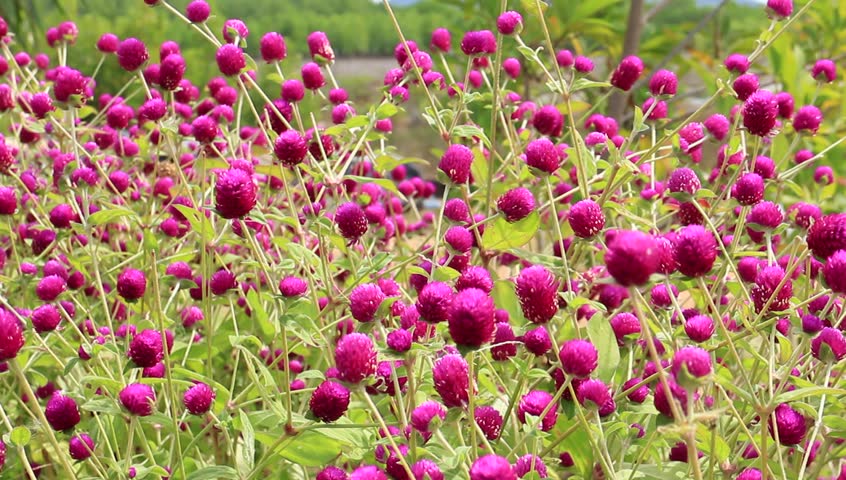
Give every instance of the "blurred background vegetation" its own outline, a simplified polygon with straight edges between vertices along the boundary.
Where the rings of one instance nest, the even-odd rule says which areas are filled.
[[[727,77],[721,61],[732,52],[750,53],[769,25],[762,0],[550,0],[541,5],[555,48],[566,48],[592,57],[597,65],[593,79],[603,80],[623,55],[635,53],[643,58],[648,73],[662,67],[674,70],[681,80],[681,93],[671,106],[673,118],[680,118],[716,90],[718,80]],[[381,96],[383,73],[397,65],[391,57],[399,39],[380,0],[209,0],[213,15],[208,25],[219,33],[226,18],[241,18],[249,26],[248,51],[257,57],[258,40],[266,31],[277,31],[286,37],[290,57],[282,64],[286,75],[297,75],[307,56],[306,37],[312,30],[326,31],[339,58],[335,69],[340,83],[349,90],[353,101],[362,106]],[[79,38],[69,54],[69,64],[90,75],[101,58],[94,46],[101,33],[110,32],[122,38],[133,36],[144,39],[151,53],[151,61],[158,61],[157,46],[167,39],[179,42],[188,66],[187,76],[198,85],[219,74],[214,59],[214,47],[164,7],[144,7],[142,0],[0,0],[0,13],[18,35],[14,49],[49,53],[56,59],[44,40],[44,30],[70,18],[79,26]],[[833,58],[843,74],[846,55],[846,2],[839,0],[817,0],[805,18],[779,39],[754,68],[764,88],[792,91],[798,106],[815,100],[830,119],[833,113],[841,121],[825,123],[825,128],[842,135],[846,108],[842,92],[833,86],[819,89],[807,73],[816,58]],[[431,30],[445,26],[453,32],[453,49],[457,49],[463,31],[494,27],[502,0],[394,0],[392,4],[406,37],[428,50]],[[424,156],[441,143],[417,116],[410,115],[396,132],[395,144],[406,145],[414,156]],[[545,45],[536,0],[508,0],[508,7],[522,12],[525,21],[524,40],[531,46]],[[97,77],[98,92],[117,91],[130,76],[108,58]],[[259,64],[259,79],[269,94],[278,94],[278,81],[270,67]],[[542,72],[532,71],[524,65],[522,84],[510,87],[524,94],[540,81]],[[642,104],[646,91],[624,99],[622,112],[632,112],[625,105]],[[714,107],[726,113],[737,100],[727,95]],[[464,68],[465,60],[459,52],[447,56],[458,71]],[[506,41],[504,54],[521,58],[514,41]],[[182,12],[189,0],[171,0],[171,4]],[[823,142],[825,135],[805,142]],[[413,99],[406,109],[417,109]],[[804,4],[796,1],[796,11]],[[596,98],[585,98],[586,105]]]

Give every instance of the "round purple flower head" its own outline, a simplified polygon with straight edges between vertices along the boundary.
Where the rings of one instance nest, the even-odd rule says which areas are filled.
[[[335,349],[335,365],[338,371],[338,378],[349,383],[358,383],[376,372],[376,359],[377,355],[372,340],[366,335],[359,333],[351,333],[344,336],[339,340]]]
[[[781,20],[790,16],[793,11],[793,0],[768,0],[766,9],[769,16],[777,20]]]
[[[261,38],[260,45],[260,52],[262,57],[265,62],[270,63],[277,62],[285,59],[287,55],[287,49],[284,37],[276,32],[268,32]]]
[[[158,363],[163,359],[163,347],[161,334],[159,331],[151,329],[145,329],[134,336],[129,344],[128,353],[128,357],[134,362],[137,367],[144,368],[152,367]]]
[[[780,266],[774,265],[760,269],[755,280],[755,284],[750,290],[750,295],[755,306],[755,310],[759,313],[763,311],[765,306],[769,303],[768,310],[779,311],[787,310],[790,305],[790,301],[793,291],[792,281],[789,279],[779,288],[785,276],[785,272]]]
[[[671,370],[676,381],[681,385],[685,386],[685,382],[690,380],[690,378],[685,379],[685,375],[694,379],[698,379],[710,375],[713,370],[710,354],[705,350],[701,348],[693,346],[688,346],[680,349],[676,352],[673,358]]]
[[[658,271],[660,260],[659,249],[654,236],[638,231],[618,231],[609,245],[605,257],[605,261],[608,271],[620,285],[625,286],[641,285],[646,283],[651,275]]]
[[[813,357],[819,360],[833,363],[838,362],[846,356],[846,339],[841,331],[837,329],[829,327],[825,327],[820,332],[812,341],[811,346]]]
[[[803,415],[799,412],[795,410],[787,403],[782,403],[777,406],[775,410],[768,420],[768,429],[771,437],[782,445],[789,446],[800,444],[804,438],[807,430],[806,421]],[[775,421],[772,420],[775,416]]]
[[[711,271],[718,253],[717,243],[712,233],[700,225],[690,225],[683,228],[676,237],[674,243],[676,264],[679,272],[690,277],[700,277]]]
[[[506,458],[493,454],[488,454],[477,459],[470,468],[470,480],[517,480],[517,476],[513,470],[510,463]]]
[[[745,174],[738,179],[732,189],[732,196],[737,199],[739,204],[745,206],[749,206],[754,205],[763,200],[765,187],[763,178],[756,173],[750,173]]]
[[[551,174],[558,170],[561,160],[561,153],[557,147],[547,138],[540,138],[530,142],[525,149],[526,162],[528,166],[532,167],[544,173]]]
[[[553,397],[550,393],[543,390],[533,390],[522,397],[519,403],[517,411],[518,417],[522,423],[526,423],[526,415],[539,416],[544,412],[552,401]],[[541,421],[540,428],[543,431],[549,431],[554,427],[558,417],[557,410],[554,405],[547,412]]]
[[[769,90],[759,90],[750,95],[745,101],[741,110],[743,118],[743,125],[751,134],[763,137],[769,135],[775,126],[779,110],[778,102],[775,96]]]
[[[284,165],[288,167],[293,167],[303,162],[308,152],[308,145],[304,137],[294,129],[285,131],[278,136],[274,143],[274,153],[277,159]]]
[[[146,47],[142,41],[136,38],[131,37],[121,41],[116,51],[119,65],[126,71],[133,72],[137,70],[145,64],[149,58],[149,55]]]
[[[759,230],[769,230],[777,228],[784,221],[784,214],[780,206],[774,202],[766,201],[762,201],[753,206],[746,219],[752,228]]]
[[[543,325],[528,331],[522,336],[522,340],[527,350],[533,354],[539,356],[544,355],[551,350],[552,344],[547,330]]]
[[[546,105],[536,110],[531,119],[531,124],[540,134],[552,137],[557,137],[561,136],[563,128],[564,120],[563,114],[559,111],[557,107],[553,105]]]
[[[800,108],[795,114],[793,118],[793,123],[794,129],[798,132],[807,132],[815,135],[823,119],[821,111],[816,106],[808,105]]]
[[[699,343],[707,341],[713,335],[715,328],[715,324],[712,318],[706,315],[695,315],[687,320],[684,326],[685,332],[692,341]]]
[[[468,147],[458,144],[454,144],[449,146],[441,158],[438,168],[447,175],[452,182],[458,184],[468,183],[470,177],[471,167],[474,157],[473,153]]]
[[[313,392],[309,402],[310,410],[314,416],[324,422],[332,422],[337,420],[346,413],[350,400],[350,392],[346,387],[334,381],[326,380],[321,383]]]
[[[578,202],[572,206],[567,216],[567,219],[576,236],[582,238],[590,238],[597,234],[604,228],[606,219],[599,204],[589,198]]]
[[[821,59],[816,61],[811,71],[812,77],[821,82],[832,83],[836,78],[836,65],[831,59]]]
[[[634,314],[627,312],[620,312],[610,319],[610,324],[617,340],[619,346],[623,346],[627,337],[640,335],[642,328],[639,320]]]
[[[328,466],[319,472],[314,480],[347,480],[350,478],[345,471],[340,468],[333,466]]]
[[[744,55],[736,53],[729,55],[726,59],[724,63],[725,68],[733,73],[742,74],[746,73],[750,66],[749,59]]]
[[[839,250],[846,250],[846,214],[831,214],[823,217],[814,222],[808,233],[807,240],[808,247],[817,258],[822,259],[826,259]]]
[[[246,59],[243,50],[235,44],[228,43],[221,46],[216,53],[216,61],[220,71],[223,75],[230,76],[238,75],[246,66]]]
[[[523,25],[523,20],[521,14],[515,11],[506,11],[497,18],[497,29],[501,34],[506,35],[518,34],[522,31]]]
[[[553,318],[558,309],[558,296],[559,282],[545,266],[535,265],[522,270],[516,280],[516,294],[520,302],[521,308],[526,319],[537,324],[544,324]]]
[[[347,202],[338,207],[335,213],[334,219],[339,231],[344,238],[352,242],[356,241],[367,232],[368,224],[366,215],[364,211],[357,203],[351,202]]]
[[[607,385],[600,380],[596,379],[588,379],[578,384],[576,391],[577,399],[581,405],[590,408],[595,408],[598,414],[602,417],[609,415],[616,410],[616,405]]]
[[[755,468],[749,467],[741,471],[736,478],[736,480],[762,480],[763,476],[761,471]]]
[[[186,390],[183,396],[183,404],[187,411],[194,415],[202,415],[209,411],[216,396],[214,390],[207,384],[200,382]]]
[[[489,30],[482,30],[480,31],[468,31],[463,38],[460,46],[463,53],[469,56],[485,56],[495,53],[497,48],[495,35]]]
[[[724,141],[730,128],[730,122],[723,114],[714,114],[708,118],[703,124],[709,134],[719,141]]]
[[[76,402],[73,398],[66,396],[57,390],[50,398],[45,406],[44,413],[47,421],[53,430],[60,431],[69,430],[76,426],[80,421],[80,413]]]
[[[487,439],[491,441],[496,440],[500,436],[503,419],[499,412],[494,408],[490,406],[480,406],[475,409],[475,421],[482,431]]]
[[[138,383],[134,383],[126,386],[119,394],[119,399],[124,407],[132,414],[140,416],[148,416],[152,414],[154,405],[156,398],[153,388],[149,385]]]
[[[589,376],[598,367],[598,352],[594,345],[588,340],[576,339],[568,341],[561,345],[559,353],[559,358],[564,372],[568,375],[579,378],[584,378]]]
[[[193,0],[186,6],[186,17],[193,23],[202,23],[206,21],[210,15],[210,7],[205,0]]]
[[[303,296],[308,290],[308,283],[300,277],[292,276],[287,276],[280,281],[279,286],[280,294],[285,297],[290,298]]]
[[[119,295],[128,301],[134,301],[143,297],[146,290],[147,281],[144,273],[138,269],[127,268],[117,277],[117,290]]]
[[[257,187],[251,174],[239,168],[231,168],[221,172],[218,176],[215,186],[215,206],[218,213],[225,219],[243,218],[255,207],[257,199]]]
[[[420,459],[411,468],[413,474],[416,479],[443,480],[445,478],[440,468],[435,462],[427,459]]]
[[[649,83],[649,88],[652,95],[657,96],[665,95],[668,96],[672,96],[676,94],[678,81],[676,75],[672,71],[666,70],[658,70],[652,76]]]
[[[466,361],[458,354],[448,354],[435,361],[433,369],[433,375],[434,387],[441,398],[444,405],[448,407],[463,407],[469,402],[469,367]]]
[[[335,55],[330,43],[327,35],[323,32],[319,31],[314,31],[307,38],[307,42],[312,59],[317,62],[333,63],[335,59]]]
[[[378,286],[374,284],[367,283],[356,286],[350,294],[350,310],[353,318],[361,322],[369,322],[373,320],[380,306],[385,298],[384,294]]]
[[[445,28],[436,28],[431,35],[430,45],[433,50],[439,50],[444,53],[450,52],[451,46],[451,35],[449,31]]]
[[[427,439],[431,435],[430,426],[433,419],[437,417],[443,420],[446,416],[447,411],[439,402],[430,400],[422,403],[415,408],[412,412],[410,420],[411,425],[415,430],[423,435]]]
[[[612,74],[610,82],[613,86],[624,91],[629,91],[643,72],[644,68],[642,60],[636,56],[628,56],[623,59]]]
[[[89,458],[95,447],[93,439],[86,433],[82,433],[74,436],[69,440],[69,453],[72,459],[80,461]],[[2,466],[1,462],[0,466]]]
[[[457,345],[471,347],[478,347],[490,341],[494,334],[494,303],[490,296],[484,291],[476,288],[470,288],[461,291],[454,295],[448,313],[448,324],[450,335]]]
[[[548,478],[548,474],[546,466],[542,459],[536,455],[531,454],[527,454],[518,459],[514,466],[514,470],[518,477],[522,478],[530,472],[536,472],[539,478]]]
[[[15,358],[25,343],[23,324],[11,313],[1,308],[0,309],[0,362]]]
[[[755,74],[747,73],[737,77],[733,83],[733,88],[739,100],[743,101],[747,100],[750,96],[759,89],[759,83],[758,78]]]
[[[689,168],[683,167],[673,171],[667,181],[666,185],[670,192],[677,193],[685,193],[691,195],[695,194],[701,187],[701,183],[695,172]]]
[[[535,199],[531,191],[523,187],[519,187],[506,191],[497,201],[497,208],[503,215],[508,222],[516,222],[525,218],[535,210]]]
[[[438,323],[447,320],[451,302],[452,304],[453,291],[450,286],[443,282],[434,281],[425,285],[420,292],[415,306],[421,317],[425,321],[431,323]]]
[[[822,272],[826,283],[835,293],[846,294],[846,250],[838,250],[828,257],[823,267]]]

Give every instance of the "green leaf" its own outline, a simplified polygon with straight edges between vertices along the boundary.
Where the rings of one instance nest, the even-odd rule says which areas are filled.
[[[517,222],[511,223],[507,222],[504,217],[497,217],[493,223],[486,225],[482,240],[482,245],[485,250],[505,250],[511,248],[518,248],[528,243],[534,236],[540,225],[540,218],[537,212],[532,212],[529,216]]]
[[[246,296],[248,305],[254,314],[264,335],[270,337],[277,333],[277,330],[269,320],[268,314],[258,293],[255,289],[250,289]]]
[[[393,103],[385,102],[376,109],[376,115],[377,119],[384,119],[389,118],[395,115],[399,112],[399,108],[395,105]]]
[[[374,160],[374,166],[378,172],[388,172],[401,165],[409,164],[413,163],[426,165],[430,162],[422,159],[413,157],[397,158],[391,155],[381,155]]]
[[[331,462],[340,454],[342,447],[341,442],[332,439],[317,431],[309,430],[298,435],[290,441],[277,447],[275,453],[296,464],[308,467],[316,467],[323,466]],[[278,439],[277,435],[263,432],[257,432],[256,437],[260,442],[266,445],[273,445]]]
[[[137,214],[133,211],[122,207],[114,206],[98,211],[88,217],[88,223],[93,226],[98,226],[112,223],[121,218],[128,217],[135,219],[137,219]]]
[[[187,478],[189,480],[198,480],[231,479],[235,480],[239,478],[238,474],[234,468],[227,466],[209,466],[211,467],[206,467],[189,474]]]
[[[239,410],[239,417],[241,425],[241,431],[243,438],[243,445],[236,460],[238,471],[245,478],[254,467],[255,451],[255,432],[247,414],[244,410]]]
[[[593,81],[583,77],[574,81],[570,88],[570,92],[573,92],[581,90],[611,87],[611,84],[607,82],[603,82]]]
[[[29,429],[24,426],[19,426],[14,428],[10,434],[9,439],[12,444],[16,446],[23,447],[29,444],[32,435]]]
[[[483,190],[487,188],[487,180],[489,175],[490,167],[488,157],[487,159],[480,148],[473,148],[474,159],[471,164],[471,173],[476,184]]]
[[[209,219],[205,215],[195,208],[184,205],[178,205],[174,204],[173,206],[186,217],[193,231],[200,233],[206,241],[211,242],[214,237],[214,229]]]
[[[784,392],[776,397],[773,402],[773,404],[787,403],[809,397],[817,397],[825,394],[830,395],[842,395],[846,394],[846,390],[837,388],[831,388],[818,386],[812,387],[801,388],[788,392]]]
[[[589,338],[596,348],[598,352],[598,364],[596,375],[606,383],[610,383],[620,362],[620,354],[615,335],[611,326],[607,318],[594,318],[587,324]]]

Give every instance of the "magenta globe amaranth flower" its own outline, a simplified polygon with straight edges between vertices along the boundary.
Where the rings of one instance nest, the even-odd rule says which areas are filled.
[[[381,289],[376,285],[367,283],[356,286],[350,294],[350,310],[353,318],[361,322],[369,322],[373,320],[380,306],[385,298],[385,296]]]
[[[332,63],[335,59],[335,55],[327,35],[323,32],[319,31],[314,31],[307,38],[307,42],[312,59],[317,62]]]
[[[447,320],[449,308],[452,302],[453,292],[452,288],[444,282],[435,281],[427,284],[421,289],[415,304],[417,310],[424,321],[431,323],[439,323]]]
[[[520,302],[521,308],[526,319],[537,324],[543,324],[552,319],[558,310],[558,296],[559,282],[545,266],[535,265],[522,270],[516,280],[515,292]]]
[[[335,366],[338,371],[338,378],[349,383],[358,383],[376,372],[376,351],[372,340],[366,335],[359,333],[351,333],[340,338],[335,349]]]
[[[86,433],[82,433],[74,436],[69,440],[69,453],[72,459],[80,461],[90,457],[95,447],[95,444],[92,438]]]
[[[768,419],[768,429],[771,437],[782,445],[788,446],[797,445],[801,443],[805,436],[807,428],[805,417],[799,412],[795,410],[787,403],[781,403],[776,408],[772,415]]]
[[[25,343],[24,328],[21,322],[11,313],[0,307],[0,362],[15,358]]]
[[[558,356],[563,370],[566,374],[578,378],[584,378],[589,376],[598,366],[598,352],[595,346],[589,340],[576,339],[566,341],[561,345]]]
[[[476,288],[470,288],[461,291],[454,295],[448,311],[448,324],[450,335],[455,343],[460,346],[473,347],[478,347],[492,340],[494,333],[494,303],[490,296],[484,291]]]
[[[127,268],[117,277],[117,290],[119,295],[128,301],[134,301],[143,297],[146,290],[147,282],[144,272],[136,269]]]
[[[439,466],[433,461],[426,459],[420,459],[411,466],[412,473],[415,479],[444,480],[445,478]]]
[[[287,49],[284,37],[276,32],[268,32],[260,39],[260,51],[262,58],[265,62],[270,63],[281,61],[285,59],[287,55]]]
[[[606,219],[599,204],[594,201],[589,199],[585,199],[580,201],[573,205],[567,215],[567,219],[575,235],[581,238],[590,238],[597,234],[604,228]]]
[[[525,218],[533,212],[536,206],[535,199],[531,191],[523,187],[519,187],[506,191],[497,201],[497,208],[503,215],[508,222],[516,222]]]
[[[493,454],[490,454],[479,457],[472,465],[469,474],[470,480],[517,480],[517,476],[514,472],[509,462],[506,458]]]
[[[226,219],[243,218],[256,206],[257,187],[250,173],[238,168],[231,168],[221,172],[218,176],[215,186],[215,206],[219,215]]]
[[[754,205],[763,200],[765,187],[763,178],[759,174],[750,172],[741,176],[734,185],[732,189],[732,195],[738,202],[741,206],[749,206]]]
[[[357,241],[368,230],[368,222],[364,210],[356,203],[350,201],[339,206],[335,212],[334,221],[337,226],[339,231],[344,238],[351,242]]]
[[[683,228],[675,238],[674,245],[676,262],[678,271],[689,277],[701,277],[712,270],[718,251],[717,242],[712,233],[700,225],[691,225]]]
[[[816,61],[811,71],[812,77],[821,82],[832,83],[836,78],[836,65],[831,59],[821,59]]]
[[[808,105],[800,108],[795,114],[793,118],[793,123],[794,129],[798,132],[807,132],[815,135],[823,119],[822,112],[816,106]]]
[[[532,454],[527,454],[520,457],[514,465],[513,468],[515,473],[518,477],[523,478],[531,472],[535,472],[539,478],[543,479],[548,478],[548,474],[546,466],[542,459],[536,455]]]
[[[676,75],[672,71],[666,70],[657,70],[650,79],[649,86],[650,93],[655,96],[662,96],[660,95],[672,96],[676,94],[678,82]]]
[[[48,423],[53,430],[60,431],[69,430],[76,426],[80,421],[80,413],[76,401],[60,392],[55,392],[50,398],[45,406],[44,413]]]
[[[587,379],[578,383],[576,387],[576,395],[577,399],[582,406],[596,410],[600,417],[604,417],[613,413],[616,409],[616,405],[608,387],[605,383],[598,379]]]
[[[458,184],[466,183],[470,180],[471,167],[474,157],[472,150],[463,145],[458,144],[454,144],[449,146],[441,158],[438,168],[447,175],[452,182]]]
[[[823,267],[822,272],[826,283],[835,293],[846,294],[846,250],[838,250],[828,257]]]
[[[559,137],[562,133],[564,122],[564,116],[555,105],[546,105],[536,110],[531,119],[531,125],[540,133],[552,137]]]
[[[497,28],[500,34],[507,35],[518,34],[522,31],[523,25],[523,20],[521,14],[515,11],[506,11],[499,16],[497,20]]]
[[[463,38],[460,46],[463,53],[469,56],[483,56],[493,54],[497,51],[496,38],[492,32],[488,30],[483,30],[479,31],[468,31]]]
[[[711,374],[713,370],[710,354],[705,350],[701,348],[693,346],[688,346],[680,349],[676,352],[673,358],[671,370],[675,379],[680,385],[688,387],[697,383],[701,379]]]
[[[500,436],[503,419],[499,411],[492,407],[486,405],[475,408],[475,421],[485,436],[490,441],[494,441]]]
[[[186,17],[193,23],[202,23],[206,21],[210,15],[210,7],[205,0],[193,0],[186,6]]]
[[[226,43],[219,48],[216,54],[216,61],[219,69],[222,74],[228,76],[234,76],[239,74],[246,66],[246,59],[243,50],[236,45],[230,43]]]
[[[628,56],[623,59],[612,74],[610,82],[613,86],[624,91],[630,90],[643,72],[644,68],[642,60],[636,56]]]
[[[530,141],[525,150],[526,164],[546,174],[551,174],[558,170],[562,159],[559,149],[547,137]]]
[[[617,231],[613,239],[608,246],[608,250],[605,255],[605,261],[608,271],[621,286],[632,286],[645,284],[651,275],[658,271],[660,260],[659,249],[655,238],[648,234],[637,231]]]
[[[784,19],[790,16],[793,11],[793,0],[767,0],[767,11],[770,16],[778,20]]]
[[[443,53],[449,52],[451,48],[451,33],[445,28],[439,27],[432,31],[430,43],[432,50],[438,50]]]
[[[778,102],[775,96],[769,90],[758,90],[750,95],[745,101],[741,110],[743,121],[743,125],[751,134],[763,137],[769,135],[775,126],[779,110]]]
[[[424,439],[428,439],[431,435],[430,426],[435,416],[442,420],[446,417],[447,411],[439,402],[430,400],[422,403],[413,410],[410,417],[410,422],[413,429],[423,435]]]
[[[137,367],[144,368],[152,367],[162,360],[164,354],[161,334],[158,330],[147,329],[140,332],[133,337],[129,345],[128,353],[128,357],[134,362]]]
[[[120,42],[116,53],[119,65],[125,70],[131,72],[136,71],[146,63],[149,58],[149,54],[145,45],[142,41],[136,38],[130,37]]]
[[[540,429],[545,432],[550,430],[554,427],[558,417],[558,412],[554,405],[550,408],[548,408],[554,397],[548,392],[541,390],[533,390],[523,396],[518,404],[517,413],[521,422],[526,423],[526,415],[530,415],[540,417],[546,410],[546,413],[541,420],[540,425]]]
[[[186,390],[183,396],[183,404],[187,411],[194,415],[202,415],[209,411],[215,399],[216,395],[213,389],[205,383],[200,382]]]
[[[838,362],[846,356],[846,338],[840,330],[829,327],[825,327],[820,332],[811,342],[811,348],[814,358],[827,362]]]
[[[469,387],[470,383],[469,372],[469,367],[466,361],[458,354],[448,354],[435,361],[433,369],[433,375],[434,387],[446,407],[464,407],[469,401]]]
[[[329,380],[325,380],[313,392],[309,402],[309,407],[312,414],[317,418],[324,422],[333,422],[337,420],[345,414],[349,405],[350,399],[350,393],[348,389],[339,383]]]
[[[809,231],[807,237],[807,244],[812,253],[819,259],[826,259],[839,250],[846,250],[846,214],[831,214],[823,217],[814,222]]]
[[[148,416],[152,414],[156,398],[153,388],[149,385],[138,383],[132,383],[123,388],[119,394],[119,399],[124,408],[132,414],[139,416]]]
[[[288,167],[293,167],[303,162],[308,152],[308,145],[305,139],[300,133],[295,130],[286,130],[279,135],[274,143],[274,153],[277,159],[284,165]]]
[[[769,305],[767,310],[776,311],[783,311],[789,308],[793,290],[793,286],[792,282],[788,277],[785,281],[785,272],[780,266],[774,265],[763,268],[759,271],[755,280],[755,284],[750,290],[750,295],[753,301],[756,312],[760,313],[764,311],[765,307]]]

